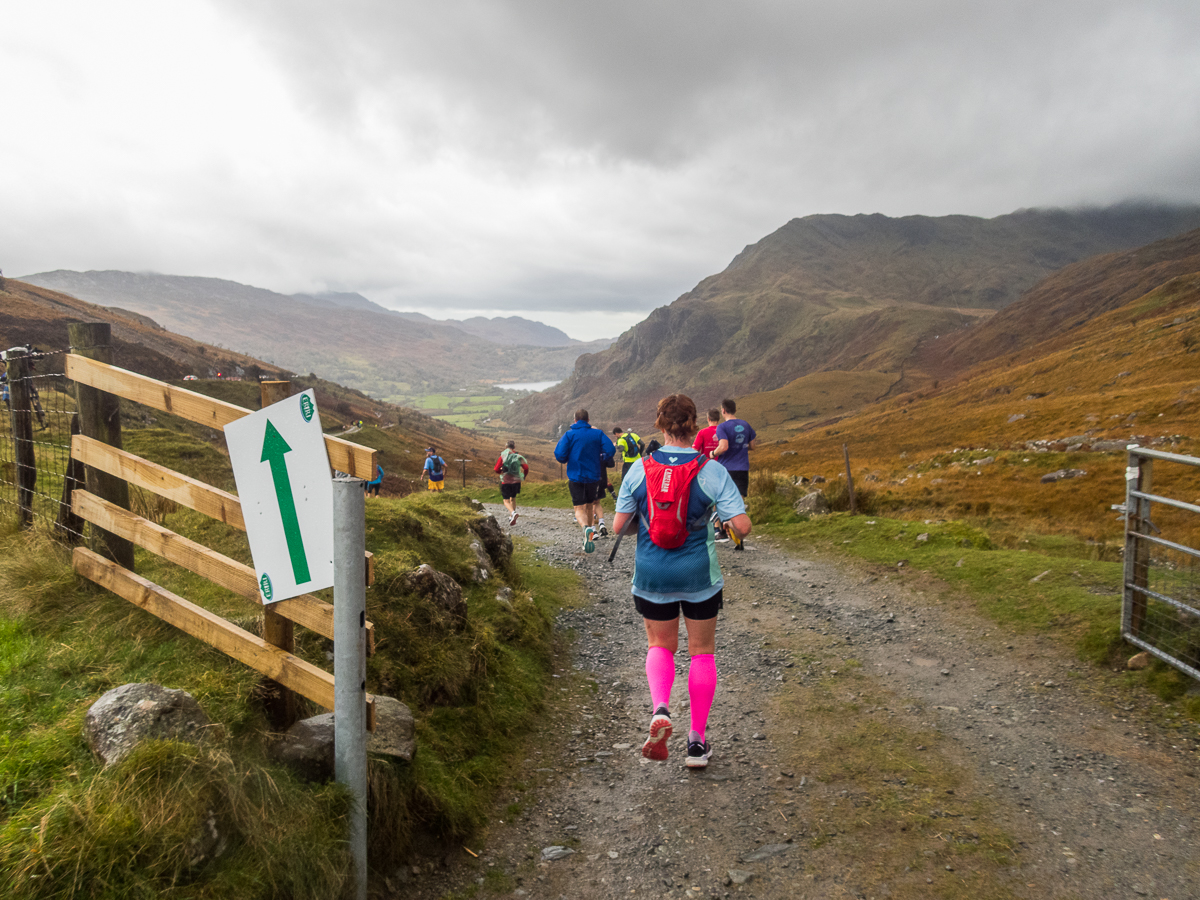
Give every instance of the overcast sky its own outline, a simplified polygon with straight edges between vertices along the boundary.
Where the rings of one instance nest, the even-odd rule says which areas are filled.
[[[1200,203],[1200,2],[1196,0],[929,0],[505,2],[317,0],[43,0],[5,5],[0,40],[0,268],[14,277],[52,269],[115,269],[220,277],[283,292],[355,290],[384,305],[445,317],[516,314],[547,322],[580,339],[612,337],[726,265],[737,252],[794,218],[814,213],[971,214],[990,217],[1025,207],[1105,204],[1131,198]]]

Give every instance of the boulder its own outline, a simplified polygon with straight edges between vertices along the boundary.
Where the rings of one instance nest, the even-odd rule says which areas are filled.
[[[313,782],[329,781],[335,775],[335,713],[324,713],[296,722],[271,748],[272,757],[290,768],[300,777]],[[416,749],[415,724],[411,711],[403,702],[390,697],[376,696],[375,701],[376,717],[375,730],[367,735],[367,752],[396,757],[411,762]]]
[[[451,577],[434,569],[427,564],[423,564],[406,576],[406,585],[409,590],[425,599],[450,619],[459,628],[463,627],[467,619],[468,610],[461,586]]]
[[[1132,670],[1141,670],[1147,668],[1151,663],[1151,658],[1148,652],[1143,651],[1129,658],[1126,664],[1127,669]]]
[[[481,516],[470,523],[470,529],[481,541],[484,549],[491,560],[493,569],[505,569],[510,563],[513,550],[513,544],[511,536],[505,533],[495,518],[489,515],[485,517]]]
[[[818,491],[814,491],[799,499],[794,505],[794,510],[797,515],[807,516],[820,515],[830,512],[830,505],[822,493]]]
[[[271,752],[272,757],[290,768],[303,779],[314,782],[322,782],[331,779],[334,773],[334,724],[332,712],[297,721],[273,746]]]
[[[375,729],[368,737],[368,752],[397,757],[410,763],[416,750],[415,723],[411,710],[402,702],[390,697],[376,696],[375,701],[376,714]]]
[[[166,688],[156,684],[134,683],[113,688],[100,697],[86,713],[84,728],[85,738],[93,753],[108,766],[120,761],[141,741],[149,739],[179,740],[199,744],[213,736],[220,726],[214,726],[193,697],[185,691]]]

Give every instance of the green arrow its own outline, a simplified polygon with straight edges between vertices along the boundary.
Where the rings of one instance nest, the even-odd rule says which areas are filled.
[[[284,455],[292,450],[275,426],[268,419],[260,462],[269,462],[296,584],[302,584],[311,580],[291,485]]]

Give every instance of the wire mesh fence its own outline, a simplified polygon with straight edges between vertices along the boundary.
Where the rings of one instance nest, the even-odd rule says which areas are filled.
[[[1200,679],[1200,550],[1196,549],[1200,506],[1181,498],[1195,495],[1195,479],[1200,470],[1200,459],[1131,447],[1127,474],[1125,574],[1122,620],[1124,638],[1194,678]]]
[[[69,459],[73,423],[77,422],[75,401],[70,383],[65,376],[65,352],[44,353],[26,345],[5,350],[0,394],[4,401],[0,424],[0,515],[16,521],[20,527],[42,529],[58,537],[74,541],[82,536],[82,524],[70,514],[69,502],[70,492],[82,476],[79,465]]]

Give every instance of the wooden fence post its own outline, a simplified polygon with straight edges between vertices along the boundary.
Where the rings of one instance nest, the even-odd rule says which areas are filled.
[[[297,721],[299,713],[296,695],[284,686],[270,679],[264,679],[266,713],[274,728],[283,732]],[[294,652],[294,631],[293,622],[274,611],[270,604],[264,604],[262,637],[264,641],[289,653]],[[288,398],[291,394],[291,383],[287,381],[262,381],[260,385],[261,404],[263,408]]]
[[[76,382],[76,398],[79,417],[80,433],[118,449],[122,449],[119,397]],[[112,365],[111,326],[107,323],[71,323],[68,327],[69,344],[74,354]],[[86,472],[86,486],[88,491],[124,509],[129,510],[129,489],[125,480],[88,466]],[[134,544],[93,525],[92,542],[96,552],[129,570],[134,571]]]
[[[848,445],[844,443],[843,447],[848,489],[850,515],[856,515],[856,499],[848,451]]]
[[[23,351],[16,352],[10,351],[7,357],[7,370],[10,393],[10,417],[16,469],[18,524],[21,528],[31,527],[33,515],[33,497],[36,485],[36,461],[33,440],[31,397],[29,387],[30,366],[27,354]]]

